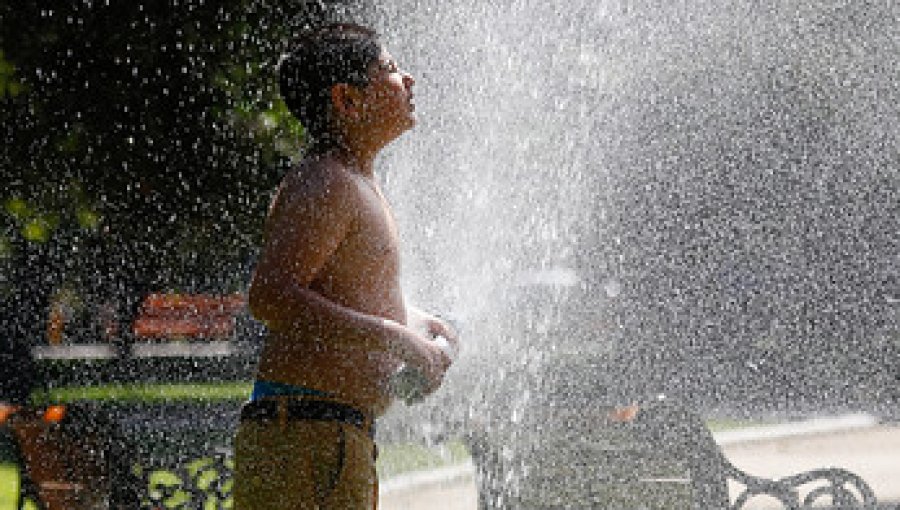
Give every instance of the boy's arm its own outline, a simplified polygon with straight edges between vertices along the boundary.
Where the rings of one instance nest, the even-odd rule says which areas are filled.
[[[249,306],[255,317],[266,322],[274,330],[305,327],[309,338],[318,338],[327,343],[332,340],[366,350],[387,351],[423,370],[429,379],[438,383],[449,362],[440,350],[424,337],[395,321],[359,312],[330,300],[308,287],[354,225],[356,212],[349,204],[355,203],[355,184],[335,171],[326,179],[301,180],[295,176],[288,177],[272,204],[266,226],[266,236],[249,290]]]

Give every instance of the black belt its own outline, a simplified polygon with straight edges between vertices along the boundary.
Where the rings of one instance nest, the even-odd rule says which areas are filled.
[[[241,420],[277,420],[282,419],[293,420],[335,421],[352,425],[366,432],[370,437],[374,437],[375,431],[374,420],[368,418],[366,414],[350,406],[344,404],[328,401],[309,399],[287,398],[276,398],[249,402],[241,408]]]

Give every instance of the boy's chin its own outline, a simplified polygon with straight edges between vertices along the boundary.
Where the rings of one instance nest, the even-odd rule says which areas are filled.
[[[382,125],[383,132],[387,134],[388,143],[399,137],[416,126],[417,120],[413,115],[408,117],[391,123],[391,125]]]
[[[417,123],[417,119],[413,116],[408,117],[410,118],[405,119],[401,122],[397,123],[395,131],[398,134],[395,136],[399,136],[405,133],[415,127]]]
[[[407,119],[408,125],[407,129],[414,127],[415,127],[418,122],[418,117],[417,113],[413,110],[410,110],[407,115],[406,117]]]

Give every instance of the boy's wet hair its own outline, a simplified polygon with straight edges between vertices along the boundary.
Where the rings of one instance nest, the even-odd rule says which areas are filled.
[[[316,144],[330,144],[335,142],[331,137],[331,129],[328,112],[331,101],[331,89],[335,84],[344,83],[360,87],[368,84],[368,72],[371,65],[377,61],[382,49],[376,31],[354,24],[332,24],[302,32],[293,39],[287,52],[282,56],[279,66],[279,82],[280,92],[289,110],[304,126],[308,134]]]

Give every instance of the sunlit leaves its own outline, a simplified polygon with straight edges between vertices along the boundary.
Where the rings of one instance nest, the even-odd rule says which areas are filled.
[[[75,124],[59,142],[58,147],[59,152],[72,154],[78,152],[81,148],[82,150],[84,145],[83,136],[83,125],[79,124]]]
[[[23,221],[34,214],[26,201],[17,197],[7,199],[4,205],[4,210],[11,216],[17,220]]]
[[[234,483],[230,476],[235,466],[232,458],[222,459],[205,457],[193,460],[175,469],[157,469],[146,473],[140,465],[135,466],[135,474],[146,479],[150,499],[153,505],[162,508],[184,508],[192,503],[202,505],[197,508],[231,508],[232,502],[229,496]],[[202,500],[195,499],[198,492],[205,496]]]
[[[15,197],[7,200],[4,204],[4,209],[7,214],[15,220],[19,227],[22,237],[28,241],[44,243],[49,240],[58,222],[55,215],[40,212],[21,198]]]
[[[78,182],[73,181],[63,189],[57,205],[52,205],[53,202],[46,201],[46,197],[28,200],[18,196],[9,197],[3,203],[3,210],[8,219],[15,225],[23,239],[29,242],[44,243],[48,242],[65,219],[72,218],[77,226],[83,231],[94,231],[100,226],[101,217],[95,206]]]
[[[0,48],[0,100],[7,96],[13,98],[24,92],[24,85],[15,77],[16,69],[14,65],[6,60],[3,50]]]
[[[95,211],[85,208],[79,208],[76,212],[77,221],[79,226],[84,229],[94,230],[99,226],[100,220],[99,214]]]
[[[13,252],[12,244],[7,236],[0,235],[0,260],[8,259],[12,256]]]
[[[36,217],[27,221],[22,228],[22,232],[23,236],[27,241],[44,243],[49,240],[53,229],[55,225],[51,220],[51,217]]]
[[[272,106],[261,114],[265,125],[271,129],[280,129],[286,137],[298,143],[302,142],[305,132],[303,127],[300,123],[289,111],[283,100],[280,97],[272,101]]]
[[[297,154],[304,139],[304,130],[301,124],[291,115],[279,94],[274,82],[274,70],[263,62],[237,62],[224,68],[214,76],[212,81],[215,86],[231,99],[230,108],[220,108],[215,111],[222,119],[233,124],[238,131],[249,135],[253,141],[263,147],[262,160],[271,162],[275,157],[291,157]]]
[[[278,157],[290,157],[298,155],[304,139],[305,130],[298,120],[291,115],[281,98],[273,98],[267,105],[247,102],[237,103],[232,111],[232,119],[260,145],[264,150],[261,154],[263,161],[271,161]]]

